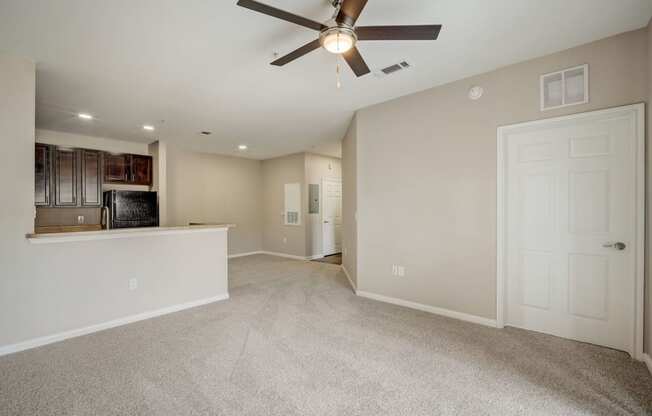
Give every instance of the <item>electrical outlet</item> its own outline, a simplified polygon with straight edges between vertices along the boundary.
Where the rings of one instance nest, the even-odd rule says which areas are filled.
[[[404,277],[405,275],[405,268],[404,266],[396,265],[392,265],[392,275],[395,276],[400,277]]]
[[[138,289],[138,280],[134,278],[130,279],[129,278],[128,286],[129,284],[129,289],[130,291],[134,291]]]
[[[343,249],[343,253],[345,256],[349,253],[348,252],[347,248],[345,248]]]
[[[287,244],[287,237],[284,237],[283,239],[283,243],[286,244]]]
[[[83,215],[79,215],[78,217],[77,215],[77,224],[79,225],[83,225],[85,222],[85,217]]]

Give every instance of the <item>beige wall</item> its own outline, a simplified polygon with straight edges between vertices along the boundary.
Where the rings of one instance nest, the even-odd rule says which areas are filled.
[[[306,177],[303,198],[306,202],[304,205],[304,218],[306,218],[306,255],[310,257],[319,256],[323,254],[323,240],[322,215],[323,202],[320,197],[320,212],[317,214],[308,214],[308,184],[317,184],[322,192],[322,179],[342,179],[341,159],[335,157],[331,157],[310,153],[305,153],[305,167]]]
[[[157,141],[148,145],[148,150],[153,160],[153,177],[151,190],[157,192],[159,208],[159,226],[168,226],[167,207],[167,144],[162,141]]]
[[[126,153],[148,155],[150,154],[147,143],[143,143],[127,141],[75,134],[41,129],[36,129],[36,142],[66,147],[72,147],[99,150],[108,152],[119,153]]]
[[[226,250],[226,232],[211,233],[39,245],[30,244],[24,235],[33,232],[34,200],[35,87],[35,65],[30,61],[0,55],[0,142],[4,146],[0,156],[0,189],[12,196],[0,203],[0,355],[12,351],[12,344],[76,329],[158,309],[226,294],[227,289]],[[139,290],[128,291],[128,278],[139,278]],[[115,273],[117,263],[122,273]]]
[[[358,259],[357,282],[360,290],[492,319],[496,318],[496,130],[497,126],[646,101],[648,97],[647,30],[638,30],[576,48],[421,92],[359,111],[357,131],[358,225]],[[589,104],[542,113],[539,109],[539,75],[584,63],[590,64],[591,100]],[[471,85],[484,86],[485,94],[480,101],[470,101],[466,94]],[[391,264],[405,265],[407,275],[402,278],[391,277]]]
[[[648,83],[648,104],[647,113],[648,115],[647,128],[648,139],[647,144],[647,178],[648,194],[647,198],[648,208],[648,214],[647,218],[648,224],[648,235],[647,233],[648,253],[646,267],[646,325],[645,350],[648,354],[652,353],[652,107],[652,19],[647,27],[648,47],[647,61]]]
[[[237,226],[229,231],[229,254],[240,254],[262,250],[262,174],[260,161],[234,157],[192,152],[168,144],[167,151],[167,215],[169,225],[186,225],[190,222],[225,223],[233,223]]]
[[[266,251],[303,257],[307,256],[306,243],[306,216],[302,215],[300,226],[290,226],[284,225],[284,185],[288,183],[297,183],[301,184],[302,193],[301,197],[302,207],[301,213],[305,213],[307,200],[305,196],[305,154],[301,153],[262,161],[263,195],[261,208],[263,212],[263,249]]]
[[[343,228],[342,233],[343,243],[343,265],[352,281],[354,285],[357,285],[357,225],[356,221],[357,199],[357,116],[352,121],[343,140],[342,145],[343,206]]]

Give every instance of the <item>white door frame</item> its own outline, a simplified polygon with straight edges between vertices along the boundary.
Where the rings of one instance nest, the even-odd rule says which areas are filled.
[[[630,113],[634,115],[636,140],[636,182],[635,189],[636,197],[635,208],[636,212],[635,259],[635,292],[631,295],[635,306],[634,311],[634,351],[633,358],[643,361],[643,356],[645,280],[644,271],[646,249],[645,244],[645,179],[645,103],[631,105],[565,116],[499,127],[497,131],[497,259],[496,267],[497,283],[496,315],[498,328],[504,328],[505,322],[507,273],[506,260],[506,252],[508,234],[506,229],[507,223],[506,213],[507,205],[506,197],[507,163],[507,143],[509,134],[520,129],[534,127],[552,123],[585,119]]]
[[[326,192],[326,188],[324,184],[326,182],[338,182],[342,185],[342,178],[330,177],[322,177],[321,184],[320,183],[321,189],[320,195],[321,197],[320,217],[321,237],[321,244],[322,248],[321,252],[321,257],[325,257],[324,242],[325,238],[323,230],[324,222],[324,211]],[[341,194],[341,202],[343,199],[343,194]]]

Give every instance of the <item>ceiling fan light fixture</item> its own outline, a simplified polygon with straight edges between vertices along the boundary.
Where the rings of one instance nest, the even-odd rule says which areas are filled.
[[[320,38],[322,46],[329,52],[335,54],[342,54],[347,52],[353,48],[357,41],[357,37],[354,31],[345,27],[334,27],[321,32]]]

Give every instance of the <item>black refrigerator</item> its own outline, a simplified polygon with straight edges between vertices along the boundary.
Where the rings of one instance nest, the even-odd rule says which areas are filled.
[[[104,192],[104,206],[103,223],[106,228],[112,229],[127,228],[150,227],[157,227],[159,223],[158,201],[157,192],[139,191],[123,191],[113,190]]]

